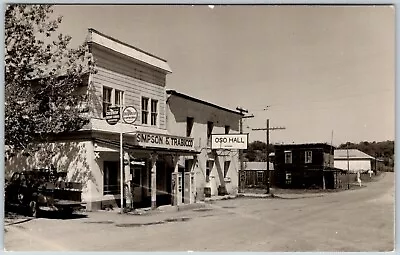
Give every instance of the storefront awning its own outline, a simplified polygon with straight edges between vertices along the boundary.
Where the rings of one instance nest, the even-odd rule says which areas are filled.
[[[156,152],[159,154],[170,154],[187,155],[191,155],[198,154],[201,153],[193,149],[170,148],[162,147],[146,146],[142,146],[135,144],[129,139],[125,139],[123,142],[123,149],[129,151],[131,150],[147,152]],[[120,144],[118,140],[109,139],[95,138],[94,141],[96,145],[94,150],[97,152],[119,152]]]

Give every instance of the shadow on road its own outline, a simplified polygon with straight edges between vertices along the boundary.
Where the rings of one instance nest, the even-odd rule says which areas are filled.
[[[13,210],[5,211],[4,220],[5,222],[9,222],[9,224],[17,224],[29,221],[35,218],[29,217],[24,210],[20,209],[15,209]],[[43,211],[39,213],[41,214],[38,218],[59,219],[64,220],[75,219],[86,218],[89,216],[80,212],[74,213],[51,212]]]

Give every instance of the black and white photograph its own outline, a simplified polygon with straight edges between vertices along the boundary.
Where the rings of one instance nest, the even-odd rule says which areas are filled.
[[[187,4],[183,5],[95,4],[37,4],[11,3],[3,5],[4,23],[4,245],[4,251],[185,252],[390,252],[395,250],[395,97],[396,28],[395,5],[272,5]]]

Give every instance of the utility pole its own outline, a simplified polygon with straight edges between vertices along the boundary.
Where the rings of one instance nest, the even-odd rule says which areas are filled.
[[[243,154],[243,150],[241,149],[239,149],[239,153],[240,167],[238,182],[238,193],[241,193],[243,189],[243,186],[244,184],[242,180],[244,176],[244,167]],[[240,134],[243,134],[243,118],[250,118],[254,117],[253,113],[252,115],[244,116],[244,113],[248,113],[248,110],[244,109],[240,107],[237,107],[236,110],[238,110],[242,116],[241,116],[240,120],[240,124],[239,129]]]
[[[347,180],[348,184],[347,185],[349,190],[350,188],[350,179],[349,164],[349,153],[348,142],[346,146],[347,154]]]
[[[269,131],[272,130],[280,130],[287,129],[284,127],[269,127],[269,119],[267,119],[266,124],[266,128],[261,128],[251,129],[254,130],[261,130],[266,131],[267,147],[266,151],[267,157],[267,192],[269,195],[270,191],[270,177],[269,160]]]

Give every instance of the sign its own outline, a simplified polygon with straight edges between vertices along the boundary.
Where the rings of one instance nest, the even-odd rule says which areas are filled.
[[[211,145],[211,149],[247,149],[248,141],[248,134],[212,134],[211,137],[212,141]]]
[[[135,107],[131,106],[128,106],[123,110],[122,115],[122,119],[123,119],[125,123],[129,124],[133,124],[137,119],[138,115],[138,112]]]
[[[135,135],[136,141],[138,145],[146,147],[146,146],[151,147],[167,148],[170,149],[184,149],[189,150],[194,149],[193,138],[182,137],[163,134],[158,134],[143,132],[136,132]]]
[[[106,114],[105,118],[108,124],[113,125],[117,124],[120,118],[120,107],[109,107],[106,112]]]

